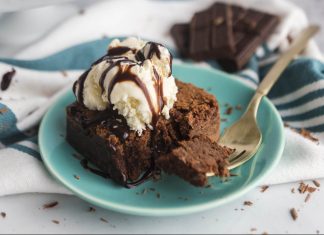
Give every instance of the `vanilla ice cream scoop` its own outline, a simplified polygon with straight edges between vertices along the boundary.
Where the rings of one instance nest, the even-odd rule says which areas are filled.
[[[131,130],[137,131],[139,135],[148,127],[152,129],[161,114],[168,119],[170,110],[174,104],[178,90],[172,72],[172,56],[166,47],[160,44],[152,42],[147,42],[131,37],[123,41],[113,40],[109,46],[108,53],[104,56],[92,64],[91,68],[81,75],[74,85],[73,90],[78,101],[84,104],[88,109],[102,111],[109,108],[117,109],[119,114],[124,116]]]

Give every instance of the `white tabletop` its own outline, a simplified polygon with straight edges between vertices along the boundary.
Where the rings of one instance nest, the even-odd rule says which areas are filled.
[[[96,212],[88,212],[89,204],[74,196],[51,194],[29,194],[0,197],[0,212],[7,213],[4,219],[0,214],[0,233],[249,233],[253,234],[272,233],[313,233],[324,232],[324,205],[323,200],[324,194],[323,190],[312,193],[308,203],[304,203],[307,193],[301,195],[297,190],[299,183],[281,185],[271,186],[265,193],[260,192],[260,188],[256,188],[242,198],[219,208],[196,214],[178,217],[157,218],[132,216],[120,214],[95,207]],[[21,42],[16,42],[16,46],[8,48],[4,45],[9,34],[14,35],[15,33],[11,27],[4,27],[8,19],[7,17],[5,22],[0,20],[0,56],[12,56],[24,46]],[[307,1],[295,0],[296,3],[303,5],[304,9],[310,13],[311,22],[323,23],[323,9],[314,7],[316,0]],[[32,32],[34,35],[25,36],[26,44],[31,42],[47,30],[44,26],[43,31]],[[44,203],[59,201],[58,206],[46,210],[42,208]],[[298,218],[295,222],[289,213],[291,208],[298,210]],[[320,47],[324,50],[323,34],[317,37]],[[54,25],[59,21],[59,17],[53,17],[49,24]],[[60,11],[64,18],[74,10]],[[253,206],[243,206],[245,200],[253,202]],[[295,193],[291,193],[292,188],[296,188]],[[52,220],[58,220],[59,224],[52,222]],[[105,219],[109,223],[103,222],[101,218]],[[324,178],[321,182],[324,188]],[[18,23],[10,21],[13,25]],[[312,182],[307,182],[312,186]]]
[[[95,207],[96,212],[89,212],[89,204],[74,196],[50,194],[33,194],[4,197],[0,198],[0,212],[4,211],[7,215],[4,220],[0,215],[0,232],[5,233],[143,233],[231,233],[249,233],[253,234],[274,233],[310,233],[314,234],[318,231],[324,232],[324,205],[323,201],[324,190],[317,191],[311,194],[310,201],[304,203],[307,193],[301,195],[297,190],[299,183],[290,184],[271,186],[265,193],[260,192],[260,188],[255,189],[242,198],[226,205],[211,210],[196,214],[184,216],[159,218],[132,216],[120,214]],[[51,209],[43,209],[43,204],[58,200],[58,205]],[[299,209],[298,218],[295,222],[289,213],[291,208]],[[253,206],[244,206],[244,201],[251,201]],[[296,188],[295,193],[291,193],[292,187]],[[51,220],[57,220],[60,224],[55,224]],[[108,223],[101,221],[101,217],[109,222]],[[324,180],[320,181],[324,186]]]

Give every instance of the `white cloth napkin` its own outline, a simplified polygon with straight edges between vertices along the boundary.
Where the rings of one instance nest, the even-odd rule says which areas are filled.
[[[177,22],[188,22],[193,13],[209,6],[213,1],[154,1],[144,0],[124,2],[115,0],[100,2],[90,7],[82,14],[75,15],[34,44],[17,54],[18,59],[34,59],[43,57],[76,44],[106,36],[134,35],[165,43],[174,47],[169,31],[171,25]],[[17,121],[17,128],[21,131],[26,131],[39,122],[47,107],[51,104],[64,92],[60,91],[78,77],[81,71],[68,71],[66,76],[60,72],[46,72],[32,71],[20,68],[16,68],[15,84],[7,91],[1,93],[2,100],[15,114]],[[64,193],[70,192],[55,182],[38,159],[14,148],[0,147],[0,195],[6,195],[31,192]],[[300,180],[324,177],[324,148],[322,144],[318,145],[304,138],[286,127],[286,145],[282,160],[279,165],[263,183],[270,184],[276,184]],[[242,3],[246,6],[255,8],[281,15],[284,19],[276,31],[269,40],[268,45],[271,49],[279,46],[283,51],[287,46],[287,34],[294,35],[308,24],[306,16],[300,8],[285,0],[249,0],[242,2],[238,0],[233,2]],[[306,54],[314,58],[322,59],[322,55],[313,40],[307,48]],[[38,147],[34,140],[25,140],[17,144],[33,150],[38,151]],[[10,65],[0,64],[0,74],[10,70]],[[321,143],[324,139],[324,135],[318,135]]]

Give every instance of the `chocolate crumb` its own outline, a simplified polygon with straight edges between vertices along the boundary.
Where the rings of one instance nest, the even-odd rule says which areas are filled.
[[[88,211],[91,212],[96,212],[96,209],[92,207],[89,207]]]
[[[58,202],[56,201],[54,201],[43,205],[43,209],[49,209],[54,207],[58,205]]]
[[[304,128],[303,128],[299,130],[290,126],[288,123],[284,123],[284,126],[291,129],[292,130],[298,133],[303,136],[303,137],[308,139],[319,144],[319,139],[317,137],[313,136],[313,134],[309,131]]]
[[[291,191],[291,193],[295,193],[295,188],[292,188]]]
[[[238,104],[238,105],[235,106],[235,109],[238,110],[242,110],[242,106]]]
[[[60,222],[57,220],[53,220],[51,221],[55,224],[59,224]]]
[[[317,187],[320,187],[321,185],[319,181],[315,180],[313,180],[313,184]]]
[[[316,191],[316,188],[308,186],[310,187],[307,188],[307,192],[312,193]]]
[[[262,233],[262,235],[269,235],[267,234],[269,233],[266,232]]]
[[[78,13],[81,15],[84,15],[85,11],[85,9],[80,9]]]
[[[265,185],[261,187],[261,192],[263,193],[270,187],[266,185]]]
[[[78,180],[80,180],[80,176],[76,175],[74,175],[74,178]]]
[[[2,108],[1,107],[0,112],[1,115],[7,112],[9,110],[6,108]]]
[[[12,70],[7,72],[3,74],[2,79],[0,86],[1,90],[4,91],[8,89],[12,80],[13,77],[16,73],[16,71],[13,67]]]
[[[221,118],[221,122],[227,122],[227,118]]]
[[[250,231],[253,232],[257,231],[257,229],[255,228],[251,228]]]
[[[230,177],[235,177],[240,176],[238,174],[230,173]]]
[[[100,220],[103,222],[107,223],[109,222],[105,219],[101,217]]]
[[[161,197],[160,193],[156,193],[156,197],[159,199]]]
[[[212,188],[212,185],[211,184],[207,184],[209,185],[205,186],[205,188]]]
[[[233,107],[228,107],[225,112],[226,115],[231,115],[233,111]]]
[[[252,206],[254,204],[250,201],[245,201],[244,204],[246,206]]]
[[[296,221],[298,217],[298,214],[295,208],[292,208],[290,211],[291,217],[292,217],[294,221]]]
[[[157,190],[154,188],[149,188],[149,190],[154,192],[155,191]]]
[[[305,203],[307,203],[309,200],[311,196],[311,195],[312,194],[308,193],[305,199]]]
[[[5,212],[1,212],[0,214],[2,218],[6,218],[6,213]]]
[[[318,230],[315,231],[317,232],[315,233],[320,234],[320,231]]]
[[[309,131],[303,128],[302,128],[299,133],[305,138],[306,138],[314,142],[317,142],[318,144],[319,140],[319,139],[313,136],[313,134]]]
[[[68,73],[67,72],[63,70],[62,72],[61,70],[61,75],[62,73],[63,77],[67,77],[68,75]]]

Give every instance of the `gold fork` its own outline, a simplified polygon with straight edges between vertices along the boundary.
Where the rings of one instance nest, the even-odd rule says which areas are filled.
[[[288,65],[294,58],[297,55],[304,49],[309,39],[313,37],[319,30],[319,26],[309,26],[303,30],[293,42],[290,48],[282,54],[274,65],[263,79],[250,102],[245,112],[241,118],[231,126],[225,130],[225,132],[221,137],[219,143],[222,145],[235,149],[235,151],[229,158],[230,165],[229,163],[228,169],[233,169],[243,164],[252,158],[260,146],[262,141],[262,135],[259,129],[256,118],[257,118],[257,111],[260,103],[263,97],[266,96],[281,74]]]

